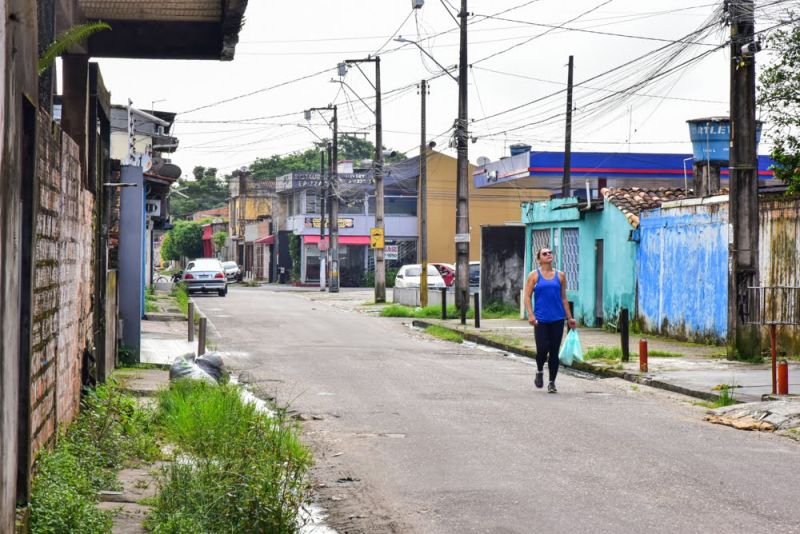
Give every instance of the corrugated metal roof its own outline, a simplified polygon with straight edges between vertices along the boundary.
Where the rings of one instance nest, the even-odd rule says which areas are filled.
[[[79,5],[82,9],[87,19],[108,21],[119,20],[204,22],[219,22],[222,18],[222,2],[217,0],[79,0]]]

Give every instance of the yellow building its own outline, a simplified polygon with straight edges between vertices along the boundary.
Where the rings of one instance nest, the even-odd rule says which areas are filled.
[[[229,248],[227,257],[244,266],[252,265],[252,254],[246,251],[245,235],[247,226],[251,224],[266,221],[268,228],[273,216],[273,203],[276,197],[274,180],[257,179],[251,176],[249,172],[235,171],[229,183]]]
[[[427,162],[427,211],[428,261],[451,263],[455,262],[456,193],[457,159],[435,151],[428,151]],[[545,190],[522,189],[489,190],[475,188],[473,178],[474,166],[470,165],[468,174],[469,190],[470,261],[480,261],[480,253],[481,225],[500,225],[511,222],[521,223],[521,203],[530,201],[547,199],[550,195]]]

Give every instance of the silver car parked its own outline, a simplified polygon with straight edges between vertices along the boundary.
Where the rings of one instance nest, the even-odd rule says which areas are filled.
[[[183,281],[186,285],[187,291],[190,294],[194,292],[216,292],[222,297],[226,296],[227,292],[227,279],[225,271],[220,261],[212,258],[201,258],[189,262],[184,271],[183,277]]]

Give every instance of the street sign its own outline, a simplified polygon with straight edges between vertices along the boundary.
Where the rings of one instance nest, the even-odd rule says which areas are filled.
[[[455,237],[455,242],[458,243],[469,243],[470,241],[470,234],[466,233],[467,234],[456,234]]]
[[[374,249],[384,249],[384,229],[380,228],[370,228],[370,247]]]
[[[322,252],[326,252],[329,248],[327,239],[324,240],[320,240],[318,243],[318,250]]]
[[[386,261],[387,260],[399,260],[399,245],[385,245],[384,249],[385,253],[384,257]]]

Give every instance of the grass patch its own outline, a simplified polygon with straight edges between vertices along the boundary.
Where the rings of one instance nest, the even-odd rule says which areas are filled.
[[[189,297],[184,283],[180,282],[180,283],[173,284],[173,287],[171,291],[171,295],[175,300],[179,309],[183,315],[188,315],[188,307]]]
[[[166,438],[179,446],[176,458],[162,473],[161,492],[152,502],[154,509],[147,521],[149,529],[155,533],[192,532],[293,532],[297,529],[296,517],[300,504],[305,501],[308,488],[304,478],[311,462],[310,452],[299,442],[297,425],[289,421],[281,411],[273,417],[257,411],[252,404],[243,403],[235,386],[215,386],[188,380],[177,382],[160,394],[157,421],[162,425]]]
[[[458,343],[463,343],[463,335],[459,332],[455,332],[446,328],[434,325],[428,327],[425,329],[426,333],[443,340]]]
[[[622,356],[622,349],[617,347],[596,346],[598,347],[593,347],[586,352],[585,358],[591,360],[603,360],[612,361],[621,360]],[[649,350],[647,356],[657,358],[678,357],[682,357],[681,354],[658,350]],[[638,358],[638,354],[631,352],[631,358]]]
[[[519,319],[519,310],[517,307],[500,302],[491,302],[481,310],[481,318],[486,319]]]
[[[145,312],[148,313],[154,313],[159,312],[160,308],[159,307],[156,303],[152,301],[146,300],[145,303]]]
[[[112,512],[97,509],[97,491],[118,489],[116,475],[118,470],[138,459],[155,460],[159,454],[152,423],[152,413],[138,407],[134,398],[120,390],[116,382],[112,381],[87,392],[83,399],[81,412],[66,433],[60,435],[55,449],[40,453],[35,465],[30,508],[32,533],[55,533],[64,532],[105,533],[111,531]]]
[[[397,317],[437,319],[441,318],[441,305],[430,305],[423,308],[414,308],[397,304],[393,304],[381,310],[380,316],[385,317]],[[460,312],[453,303],[447,307],[447,319],[453,319],[460,318]],[[467,311],[467,318],[473,319],[475,313],[471,309]]]

